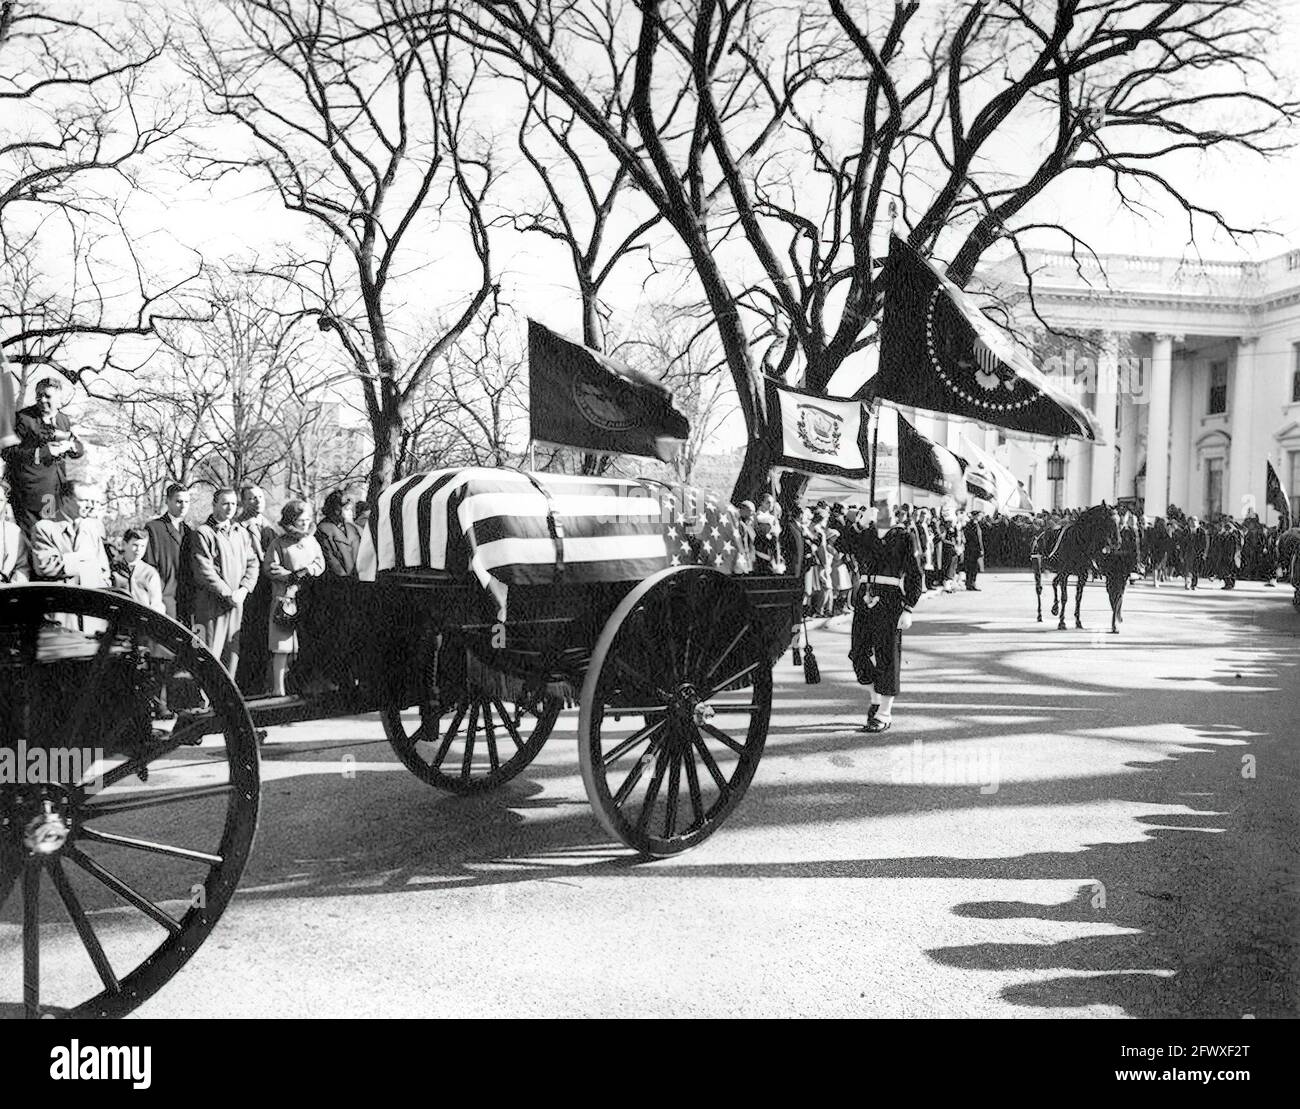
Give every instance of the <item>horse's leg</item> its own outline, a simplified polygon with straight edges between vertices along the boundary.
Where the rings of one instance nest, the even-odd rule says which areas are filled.
[[[1052,580],[1052,586],[1053,596],[1052,605],[1050,610],[1052,615],[1057,615],[1059,610],[1058,601],[1058,589],[1060,582],[1060,573],[1054,573]]]
[[[1036,593],[1037,611],[1037,622],[1042,622],[1042,604],[1041,600],[1042,588],[1042,579],[1041,560],[1034,558],[1032,562]]]
[[[1059,612],[1058,630],[1066,630],[1066,615],[1068,596],[1068,576],[1058,573],[1053,580],[1053,591],[1054,601],[1052,611],[1055,615]],[[1058,590],[1060,598],[1058,607],[1057,599]]]
[[[1107,578],[1107,591],[1112,613],[1112,621],[1111,634],[1119,634],[1118,623],[1120,619],[1119,615],[1124,589],[1124,580],[1117,578],[1113,579]]]
[[[1086,574],[1080,574],[1077,581],[1075,600],[1075,625],[1076,629],[1083,629],[1083,625],[1081,621],[1081,603],[1086,580]]]

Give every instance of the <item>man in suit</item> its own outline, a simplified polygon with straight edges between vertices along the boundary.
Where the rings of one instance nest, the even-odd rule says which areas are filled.
[[[1210,538],[1208,532],[1201,525],[1198,517],[1192,515],[1187,522],[1187,527],[1183,535],[1184,550],[1183,557],[1185,575],[1184,584],[1186,589],[1195,590],[1199,583],[1200,576],[1205,573],[1210,547]]]
[[[234,488],[221,488],[214,493],[212,513],[205,523],[194,529],[189,539],[190,567],[193,583],[193,624],[203,632],[207,646],[234,678],[238,668],[244,603],[258,581],[259,563],[249,530],[234,520],[238,498]]]
[[[1243,537],[1233,518],[1229,516],[1222,522],[1220,534],[1220,576],[1223,580],[1222,589],[1231,590],[1235,588],[1236,579],[1241,573]]]
[[[271,659],[267,644],[267,632],[271,602],[271,582],[264,569],[267,552],[279,531],[265,515],[267,496],[261,488],[250,483],[240,487],[240,508],[235,520],[248,531],[257,557],[259,572],[257,582],[244,607],[243,625],[248,631],[242,636],[240,663],[236,679],[240,689],[247,697],[267,692],[268,674]]]
[[[265,492],[259,486],[248,484],[240,488],[240,508],[236,518],[238,522],[245,526],[253,539],[259,563],[264,561],[270,544],[278,534],[276,527],[265,515],[267,500]]]
[[[185,540],[191,529],[185,520],[191,496],[185,486],[173,482],[165,490],[165,512],[143,525],[148,541],[142,560],[155,570],[160,580],[164,610],[168,616],[188,625],[191,613],[190,591],[187,585],[189,578]]]
[[[964,542],[963,567],[965,574],[965,588],[969,591],[980,591],[976,583],[978,572],[983,569],[984,549],[983,535],[978,510],[973,512],[962,530]]]
[[[57,495],[62,506],[58,519],[40,519],[34,524],[31,534],[32,561],[36,577],[42,580],[62,581],[87,588],[106,589],[111,578],[102,524],[97,519],[82,515],[87,506],[99,502],[98,490],[86,483],[71,479],[60,487]]]
[[[5,480],[0,479],[0,584],[29,582],[31,575],[30,548],[27,538],[20,527],[6,516],[9,499],[9,486]]]
[[[67,417],[57,410],[59,384],[52,379],[45,379],[36,386],[36,404],[17,412],[12,433],[18,438],[18,443],[5,449],[4,455],[13,492],[13,505],[16,521],[29,535],[38,520],[59,521],[62,517],[61,491],[67,482],[66,459],[83,457],[84,447],[74,433]]]
[[[163,599],[161,578],[155,569],[142,560],[148,545],[148,534],[143,529],[131,528],[124,532],[121,557],[110,563],[111,587],[125,593],[139,603],[161,613],[167,611]]]

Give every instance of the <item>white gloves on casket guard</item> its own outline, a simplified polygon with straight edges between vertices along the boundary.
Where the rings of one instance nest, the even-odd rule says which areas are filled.
[[[898,619],[897,627],[899,631],[905,631],[911,628],[913,622],[911,609],[904,609]]]

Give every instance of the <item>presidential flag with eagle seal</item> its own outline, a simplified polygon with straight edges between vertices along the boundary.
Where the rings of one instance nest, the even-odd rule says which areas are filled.
[[[1102,441],[1101,427],[1091,413],[1073,398],[1054,386],[1033,364],[1028,355],[984,314],[974,300],[897,235],[892,235],[885,275],[885,293],[877,372],[866,382],[860,395],[886,399],[902,405],[969,418],[991,425],[1034,435]]]

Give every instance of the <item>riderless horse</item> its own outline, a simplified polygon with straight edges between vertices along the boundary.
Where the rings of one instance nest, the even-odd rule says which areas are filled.
[[[1293,588],[1293,605],[1300,612],[1300,527],[1293,527],[1281,533],[1278,539],[1277,548],[1279,564],[1287,570],[1287,579]]]
[[[1059,616],[1058,630],[1065,630],[1070,576],[1077,578],[1075,601],[1075,627],[1081,629],[1081,601],[1085,584],[1104,551],[1119,549],[1118,527],[1112,508],[1104,502],[1083,511],[1077,519],[1059,527],[1047,529],[1036,537],[1031,553],[1038,604],[1037,621],[1042,622],[1042,572],[1044,568],[1053,572],[1052,586],[1053,598],[1051,613]],[[1112,606],[1113,619],[1116,614]]]

